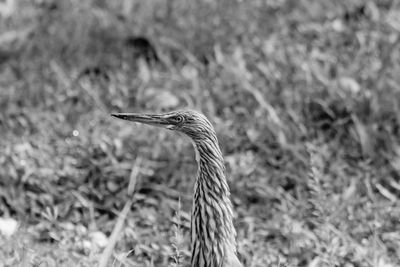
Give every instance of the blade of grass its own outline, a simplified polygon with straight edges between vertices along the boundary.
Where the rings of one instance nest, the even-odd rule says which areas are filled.
[[[112,254],[112,253],[117,241],[119,238],[122,231],[122,228],[129,212],[133,201],[131,197],[126,203],[120,214],[116,224],[111,235],[109,239],[109,242],[103,252],[100,258],[99,263],[99,267],[104,267],[109,266],[108,263]]]

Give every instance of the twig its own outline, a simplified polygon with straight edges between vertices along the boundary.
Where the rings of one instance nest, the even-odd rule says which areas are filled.
[[[129,212],[133,202],[133,195],[138,175],[140,171],[140,167],[142,160],[141,158],[138,158],[133,165],[130,176],[130,180],[127,192],[129,196],[128,200],[120,214],[116,224],[110,237],[109,242],[103,252],[99,261],[99,267],[103,267],[107,266],[112,253],[116,243],[119,238],[126,218]]]
[[[381,194],[382,195],[388,199],[392,202],[397,202],[397,197],[393,194],[387,189],[379,183],[375,185],[376,188]]]
[[[130,175],[130,179],[127,192],[129,196],[132,196],[136,185],[138,175],[139,175],[140,170],[140,166],[142,162],[142,158],[140,156],[135,162],[132,167]]]
[[[126,218],[130,210],[133,200],[132,198],[128,199],[128,200],[120,214],[116,224],[110,237],[107,245],[103,252],[99,261],[99,267],[104,267],[108,266],[108,263],[114,248],[119,237],[122,231],[122,228],[124,224]]]

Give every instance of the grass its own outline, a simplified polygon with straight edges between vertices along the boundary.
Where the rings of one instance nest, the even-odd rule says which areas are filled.
[[[396,1],[234,1],[131,1],[108,2],[102,1],[21,1],[12,16],[1,16],[0,31],[0,216],[17,219],[21,229],[11,238],[0,238],[0,266],[93,266],[99,262],[103,249],[99,237],[110,237],[126,202],[133,201],[109,258],[109,266],[185,266],[189,261],[189,236],[191,196],[196,167],[190,142],[178,134],[121,122],[110,117],[108,113],[122,111],[162,111],[187,107],[203,111],[215,125],[225,157],[235,211],[240,259],[247,266],[366,266],[391,267],[400,265],[399,203],[400,139],[399,21],[400,7]],[[151,41],[153,48],[142,44],[136,36]]]

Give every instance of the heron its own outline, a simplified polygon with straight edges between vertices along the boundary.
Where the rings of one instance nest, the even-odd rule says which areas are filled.
[[[243,267],[237,256],[236,231],[233,224],[233,209],[230,197],[230,190],[226,179],[224,161],[215,131],[212,125],[205,115],[199,112],[191,110],[179,110],[171,112],[159,114],[117,113],[110,114],[117,118],[130,121],[156,126],[183,133],[191,139],[195,150],[196,159],[198,166],[197,176],[195,180],[191,220],[191,267]]]

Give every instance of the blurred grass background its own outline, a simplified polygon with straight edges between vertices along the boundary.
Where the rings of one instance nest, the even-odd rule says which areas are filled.
[[[135,1],[73,0],[7,1],[17,6],[0,6],[0,216],[19,221],[19,230],[12,238],[0,237],[0,266],[95,266],[125,202],[133,197],[126,192],[130,179],[137,178],[132,206],[109,266],[186,266],[189,259],[189,235],[191,196],[196,169],[193,150],[188,140],[171,132],[117,121],[109,116],[110,112],[164,111],[181,108],[202,110],[214,124],[224,153],[235,211],[240,259],[247,266],[360,266],[389,267],[400,266],[400,88],[400,4],[393,0],[370,1],[264,0]]]

